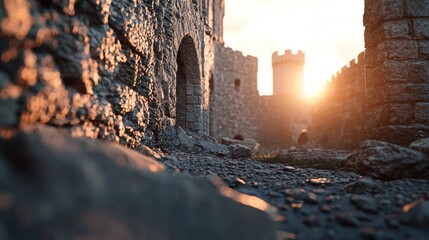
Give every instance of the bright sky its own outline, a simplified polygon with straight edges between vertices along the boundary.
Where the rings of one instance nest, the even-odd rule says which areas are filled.
[[[294,51],[303,50],[306,54],[305,77],[307,93],[316,93],[322,84],[343,66],[348,64],[350,60],[356,58],[359,53],[364,50],[364,28],[362,22],[364,7],[364,0],[225,0],[224,37],[225,45],[249,55],[257,56],[259,60],[258,88],[261,95],[272,95],[272,77],[271,56],[273,52],[278,51],[282,54],[287,48]]]

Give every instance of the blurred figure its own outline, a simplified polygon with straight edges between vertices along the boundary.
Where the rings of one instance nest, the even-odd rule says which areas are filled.
[[[302,129],[302,131],[298,138],[297,142],[298,146],[299,149],[304,148],[305,144],[309,143],[308,142],[308,140],[307,129]]]

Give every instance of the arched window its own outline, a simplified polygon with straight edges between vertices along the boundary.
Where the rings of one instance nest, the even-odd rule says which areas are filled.
[[[235,89],[237,92],[238,90],[239,92],[241,83],[240,79],[236,79],[234,83]]]

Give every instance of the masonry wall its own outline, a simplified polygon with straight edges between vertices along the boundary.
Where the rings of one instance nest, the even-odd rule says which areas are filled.
[[[366,96],[368,105],[366,115],[367,138],[383,140],[407,146],[413,140],[429,136],[429,0],[366,0],[364,20],[365,30],[366,60],[365,70],[366,74]]]
[[[353,149],[358,148],[360,143],[365,140],[364,124],[365,116],[365,77],[364,72],[365,60],[364,53],[360,53],[357,59],[353,59],[348,66],[344,66],[325,86],[321,95],[314,105],[312,111],[312,117],[313,121],[310,130],[310,137],[316,146],[332,149]]]
[[[198,133],[208,133],[208,79],[213,63],[214,53],[212,41],[213,31],[208,31],[207,11],[203,11],[202,6],[209,7],[206,1],[182,1],[104,0],[99,1],[91,0],[74,1],[58,0],[47,1],[25,0],[1,0],[0,5],[0,61],[0,131],[2,135],[27,125],[46,124],[70,130],[75,136],[109,139],[131,146],[136,146],[143,143],[167,144],[173,138],[176,118],[176,92],[177,56],[182,39],[187,35],[190,48],[195,54],[193,61],[197,66],[190,67],[196,77],[195,97],[199,97],[198,114],[200,115]]]
[[[259,116],[258,111],[259,94],[257,88],[257,80],[258,62],[257,58],[250,56],[244,56],[241,52],[232,50],[231,48],[226,48],[221,44],[216,44],[215,63],[215,67],[213,71],[213,77],[211,81],[210,88],[211,92],[210,97],[210,135],[216,138],[224,137],[228,137],[232,138],[238,135],[248,138],[256,138],[258,126],[256,120]]]

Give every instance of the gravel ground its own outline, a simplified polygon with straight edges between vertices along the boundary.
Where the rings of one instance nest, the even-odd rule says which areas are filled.
[[[363,177],[353,172],[292,167],[281,164],[270,164],[244,159],[230,159],[202,153],[195,153],[175,152],[161,160],[171,172],[199,177],[212,176],[218,176],[230,187],[240,192],[260,197],[278,209],[283,218],[280,222],[280,230],[284,239],[420,239],[429,240],[428,204],[416,213],[404,213],[414,204],[429,200],[429,181],[408,179],[385,182]]]

